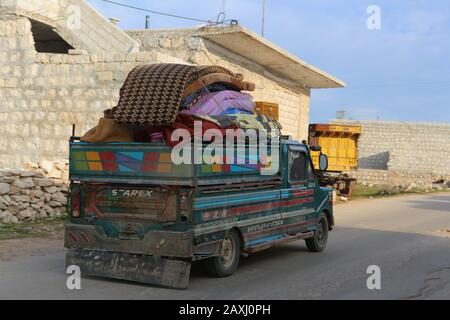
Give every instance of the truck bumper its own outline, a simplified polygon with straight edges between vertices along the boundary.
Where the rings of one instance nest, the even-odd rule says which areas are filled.
[[[66,266],[75,265],[79,267],[82,275],[86,275],[104,277],[116,279],[132,281],[148,284],[174,288],[183,289],[188,287],[191,263],[183,261],[162,258],[155,256],[141,255],[88,249],[72,248],[67,251],[66,258]]]
[[[140,239],[129,239],[111,238],[106,235],[101,227],[94,225],[85,225],[70,223],[66,223],[65,230],[65,247],[69,249],[88,249],[102,251],[109,251],[154,256],[180,258],[192,258],[193,254],[193,232],[151,231],[146,234],[144,238]]]

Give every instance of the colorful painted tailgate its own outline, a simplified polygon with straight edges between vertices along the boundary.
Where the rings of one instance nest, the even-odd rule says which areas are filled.
[[[191,186],[223,183],[226,180],[236,181],[261,180],[260,169],[270,167],[270,154],[264,164],[258,158],[253,165],[248,159],[248,151],[246,159],[240,159],[235,149],[235,158],[232,163],[225,157],[209,160],[205,157],[202,164],[193,165],[189,164],[174,164],[171,157],[171,149],[163,144],[120,143],[100,144],[77,142],[70,142],[70,180],[87,181],[146,184],[160,184],[183,185]],[[203,154],[204,146],[201,150],[197,153]],[[194,158],[189,162],[194,164]]]
[[[70,143],[70,171],[71,185],[69,207],[70,221],[66,226],[65,244],[68,249],[67,264],[79,265],[84,274],[122,279],[177,288],[188,287],[191,262],[204,259],[205,267],[212,275],[222,277],[232,275],[236,270],[240,257],[289,241],[304,239],[309,250],[317,252],[325,248],[328,238],[328,233],[334,226],[331,189],[320,187],[312,164],[308,146],[289,140],[281,140],[279,152],[279,170],[275,175],[267,176],[261,175],[262,164],[224,164],[174,165],[171,160],[171,150],[162,144],[118,143],[104,144]]]

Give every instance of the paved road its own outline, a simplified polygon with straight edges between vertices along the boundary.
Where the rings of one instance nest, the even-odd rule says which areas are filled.
[[[190,288],[186,290],[171,290],[124,282],[90,278],[82,278],[82,291],[70,291],[65,287],[64,254],[61,249],[51,252],[43,250],[40,255],[16,257],[11,261],[0,262],[0,299],[15,299],[19,298],[40,299],[54,298],[59,299],[98,299],[103,298],[120,299],[261,299],[414,299],[450,299],[450,231],[450,208],[450,193],[429,194],[370,200],[360,200],[336,206],[336,216],[337,228],[331,233],[327,250],[322,253],[308,253],[303,241],[278,247],[253,255],[242,261],[237,274],[230,278],[216,279],[206,276],[198,265],[193,268]],[[381,269],[381,290],[368,290],[366,286],[366,268],[370,265],[378,265]]]

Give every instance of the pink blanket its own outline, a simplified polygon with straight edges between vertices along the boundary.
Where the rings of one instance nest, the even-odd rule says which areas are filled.
[[[217,116],[220,115],[230,108],[235,108],[252,112],[255,108],[255,103],[253,102],[253,98],[250,94],[229,90],[222,91],[210,93],[201,98],[191,109],[187,110],[183,110],[178,113],[183,114],[201,114],[213,116]]]

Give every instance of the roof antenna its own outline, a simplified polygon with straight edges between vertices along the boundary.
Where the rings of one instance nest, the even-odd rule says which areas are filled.
[[[265,20],[266,3],[266,0],[261,0],[263,1],[262,6],[262,17],[261,32],[261,36],[263,36],[264,38]]]
[[[117,25],[120,21],[120,19],[112,17],[109,18],[109,19],[112,24]]]

